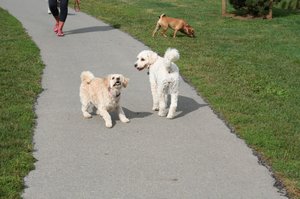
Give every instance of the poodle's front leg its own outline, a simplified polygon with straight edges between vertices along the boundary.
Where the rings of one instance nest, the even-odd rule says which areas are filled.
[[[153,105],[152,110],[157,111],[159,110],[159,101],[158,96],[157,85],[155,81],[150,80],[151,89],[153,101]]]
[[[105,124],[107,128],[111,128],[112,126],[112,122],[110,114],[107,112],[108,111],[102,108],[101,109],[99,105],[98,108],[100,114],[104,120],[105,122]]]
[[[174,93],[172,93],[171,96],[171,102],[169,110],[167,117],[167,118],[171,119],[174,118],[177,107],[178,99],[178,92]]]
[[[120,122],[127,123],[131,121],[128,119],[123,111],[122,107],[120,105],[118,108],[118,113],[119,119],[122,121]]]

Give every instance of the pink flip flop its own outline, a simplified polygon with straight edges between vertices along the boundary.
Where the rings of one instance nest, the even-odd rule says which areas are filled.
[[[59,30],[58,31],[56,34],[57,36],[61,37],[65,36],[64,35],[63,31]]]

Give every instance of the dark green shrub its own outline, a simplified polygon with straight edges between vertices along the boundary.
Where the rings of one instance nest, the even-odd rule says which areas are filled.
[[[260,16],[264,16],[268,14],[270,9],[271,3],[270,5],[270,0],[229,0],[229,2],[237,12],[238,15],[245,15]],[[278,2],[281,0],[275,0],[273,2]]]

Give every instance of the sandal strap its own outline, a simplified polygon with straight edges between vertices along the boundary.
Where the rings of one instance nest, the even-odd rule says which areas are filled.
[[[65,35],[64,34],[63,31],[59,30],[58,29],[57,36],[61,37]]]

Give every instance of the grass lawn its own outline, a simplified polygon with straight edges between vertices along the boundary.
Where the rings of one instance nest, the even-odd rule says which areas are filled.
[[[24,188],[23,179],[34,166],[34,159],[32,155],[33,148],[32,139],[35,115],[33,109],[36,98],[41,89],[40,80],[43,67],[40,57],[40,53],[38,48],[32,41],[30,37],[26,34],[22,26],[14,17],[10,16],[7,12],[0,8],[0,47],[0,100],[0,198],[7,199],[11,199],[20,198],[20,194]]]
[[[259,154],[261,160],[271,166],[276,177],[282,181],[287,188],[290,195],[295,198],[300,198],[300,16],[300,12],[290,12],[277,9],[273,10],[274,20],[239,20],[221,17],[221,0],[162,0],[158,1],[152,0],[84,0],[81,4],[82,11],[101,19],[133,36],[161,54],[163,54],[167,47],[175,47],[181,52],[181,58],[178,62],[182,74],[211,105],[214,110],[221,116],[236,133],[240,137]],[[165,38],[159,35],[152,39],[151,35],[159,15],[163,13],[175,17],[181,17],[185,19],[196,29],[196,39],[189,38],[179,33],[176,39],[171,38],[172,31],[168,31],[170,37]]]

